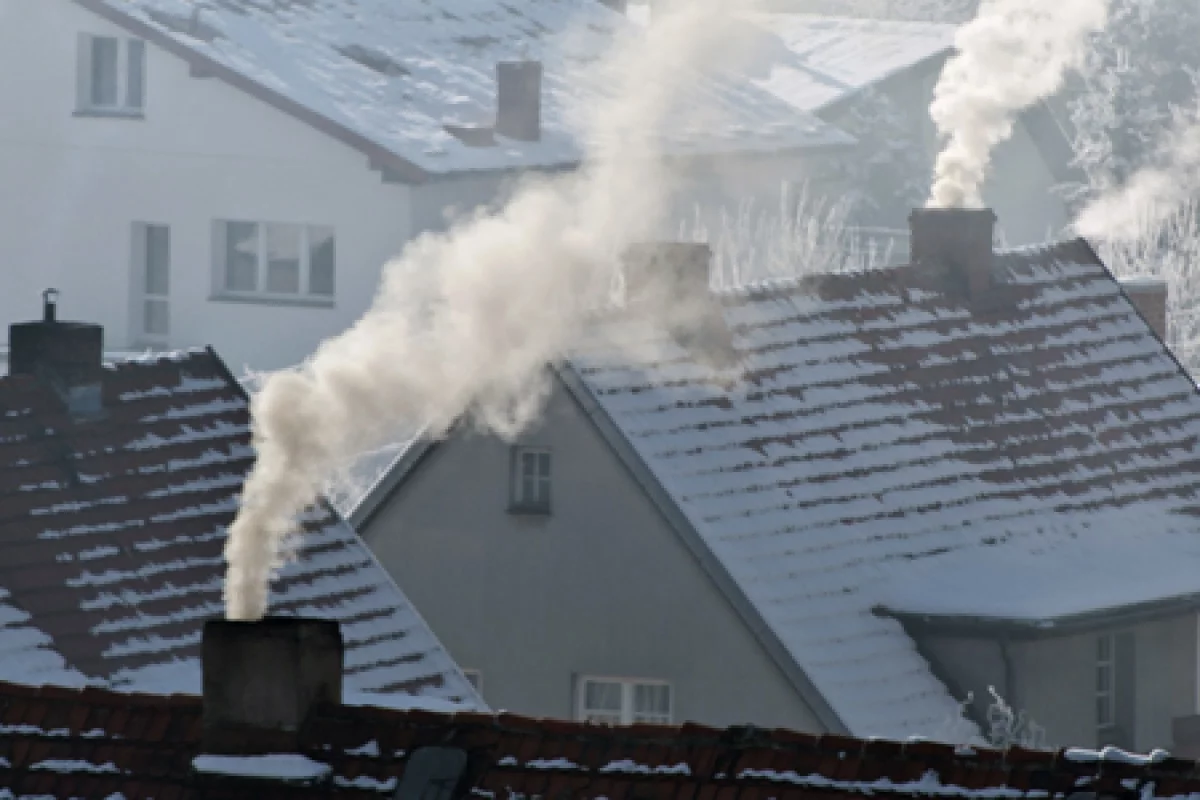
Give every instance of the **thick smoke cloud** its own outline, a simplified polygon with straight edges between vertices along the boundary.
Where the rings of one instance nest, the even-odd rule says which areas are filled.
[[[994,148],[1010,137],[1019,112],[1059,90],[1068,71],[1081,67],[1090,35],[1102,30],[1107,22],[1107,0],[984,0],[976,17],[957,31],[955,43],[958,53],[947,62],[935,90],[935,99],[929,111],[945,144],[936,161],[929,207],[982,207],[982,189]]]
[[[301,368],[269,375],[251,405],[257,461],[246,483],[241,508],[227,543],[226,611],[231,619],[258,619],[266,612],[269,580],[296,517],[313,500],[324,480],[340,465],[402,426],[422,426],[435,437],[463,417],[499,435],[513,435],[534,419],[547,390],[545,364],[567,353],[584,333],[588,315],[611,301],[617,257],[626,244],[653,236],[664,224],[672,191],[672,176],[658,157],[657,130],[682,127],[689,113],[711,111],[692,106],[698,68],[710,66],[722,54],[730,4],[715,0],[686,0],[666,9],[656,2],[654,24],[616,44],[601,64],[588,64],[584,78],[603,88],[603,100],[577,110],[577,125],[588,152],[580,174],[526,184],[499,214],[469,220],[446,235],[420,238],[385,268],[382,284],[370,310],[348,331],[328,341]],[[643,308],[649,319],[665,309]],[[689,95],[686,110],[678,102],[681,92]]]

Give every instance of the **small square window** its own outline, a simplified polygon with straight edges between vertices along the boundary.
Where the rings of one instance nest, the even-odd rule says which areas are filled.
[[[551,468],[551,455],[550,450],[522,447],[513,448],[510,503],[513,511],[525,513],[550,513]]]
[[[78,71],[78,107],[82,113],[139,116],[144,107],[146,55],[145,42],[139,39],[83,34],[79,40]]]

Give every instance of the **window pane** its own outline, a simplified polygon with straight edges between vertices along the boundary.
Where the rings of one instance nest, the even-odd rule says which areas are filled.
[[[169,228],[162,225],[148,225],[145,229],[145,251],[146,255],[145,274],[145,294],[165,297],[169,292]]]
[[[665,685],[651,685],[642,684],[634,686],[634,713],[639,714],[646,714],[658,716],[667,716],[670,712],[670,688]]]
[[[144,302],[144,333],[157,336],[167,336],[169,332],[169,309],[167,300],[149,299]]]
[[[335,292],[335,244],[333,228],[312,226],[308,228],[309,248],[309,293],[313,295],[332,297]]]
[[[227,222],[225,226],[225,288],[230,291],[245,292],[257,291],[258,239],[258,227],[256,223],[240,222]]]
[[[550,474],[550,453],[538,453],[537,463],[538,475],[543,478],[548,479]]]
[[[125,107],[132,109],[141,109],[143,105],[144,87],[145,43],[138,39],[130,39],[128,43],[127,88]]]
[[[110,37],[96,37],[91,40],[91,102],[93,106],[106,107],[115,106],[118,101],[117,65],[118,61],[118,39]]]
[[[602,711],[614,712],[617,716],[618,720],[622,702],[622,685],[614,682],[588,681],[585,684],[584,709],[589,712]]]
[[[300,292],[300,268],[301,228],[293,225],[267,224],[265,228],[266,236],[266,257],[267,265],[266,288],[268,292],[294,294]]]
[[[1097,669],[1097,692],[1106,693],[1111,690],[1111,670],[1107,667],[1101,667]]]

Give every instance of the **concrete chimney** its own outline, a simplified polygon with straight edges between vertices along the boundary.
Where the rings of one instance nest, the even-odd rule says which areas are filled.
[[[539,61],[516,61],[497,63],[497,109],[495,133],[506,138],[522,141],[539,141],[541,132],[541,99],[543,67]]]
[[[97,324],[59,321],[57,313],[58,290],[49,288],[43,294],[43,315],[40,321],[12,324],[9,329],[9,374],[35,376],[49,384],[64,402],[72,415],[85,418],[99,415],[102,411],[103,363],[103,327]]]
[[[247,754],[294,751],[298,745],[298,732],[311,711],[320,704],[341,704],[344,649],[339,623],[330,620],[290,617],[268,617],[256,622],[210,620],[204,625],[202,649],[203,716],[203,745],[206,752],[216,754]]]
[[[1166,279],[1150,276],[1138,276],[1119,279],[1122,289],[1144,319],[1150,326],[1161,341],[1166,342],[1168,335],[1168,285]]]
[[[971,300],[983,300],[993,285],[993,237],[997,217],[991,209],[936,208],[914,209],[910,216],[910,241],[911,263],[942,268],[948,271],[947,277],[954,283],[955,288]]]

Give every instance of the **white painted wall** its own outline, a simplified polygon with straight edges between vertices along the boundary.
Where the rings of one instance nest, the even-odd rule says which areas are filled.
[[[5,282],[0,293],[0,323],[27,319],[40,313],[40,291],[49,285],[62,289],[61,316],[103,323],[110,349],[136,345],[131,329],[132,224],[139,221],[168,224],[172,232],[170,347],[212,344],[236,372],[246,363],[260,369],[284,366],[305,357],[321,339],[346,327],[367,307],[376,287],[381,265],[411,236],[410,189],[383,183],[360,153],[216,79],[191,79],[186,62],[152,46],[147,47],[145,120],[75,117],[77,34],[124,35],[120,29],[68,0],[0,0],[0,106],[7,111],[0,115],[0,258]],[[337,293],[332,309],[212,301],[212,222],[216,217],[334,225],[337,238]]]

